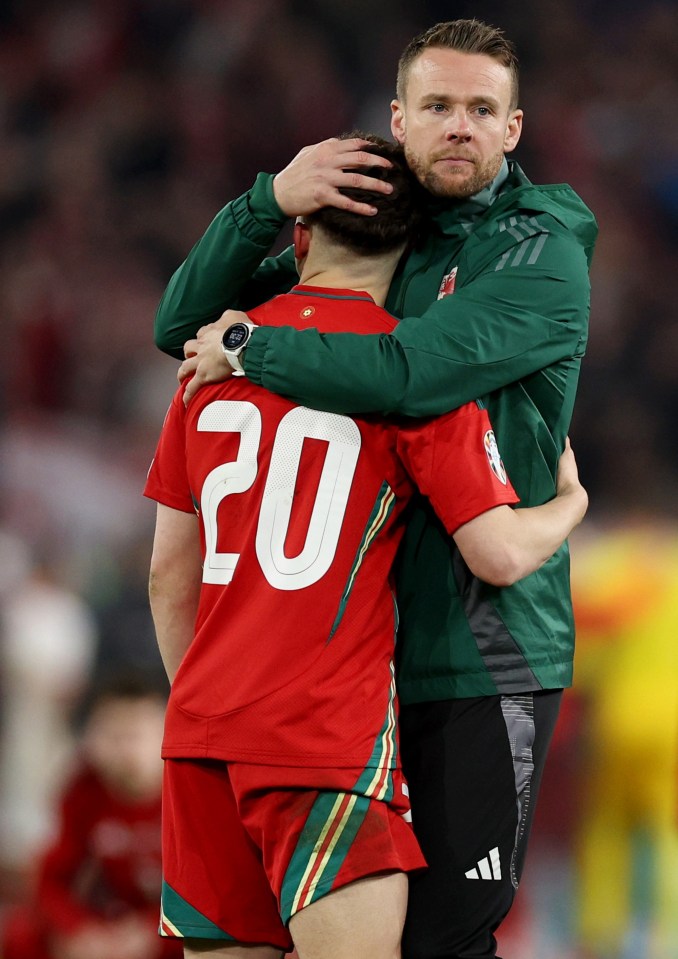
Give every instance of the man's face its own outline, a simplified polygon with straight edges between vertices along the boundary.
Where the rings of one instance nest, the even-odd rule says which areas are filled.
[[[137,699],[111,697],[103,700],[95,706],[84,731],[83,746],[87,758],[107,784],[117,793],[132,799],[151,798],[159,795],[162,781],[162,763],[160,752],[164,721],[164,701],[158,696],[150,696]]]
[[[522,126],[522,111],[510,109],[511,77],[508,69],[486,54],[472,54],[434,47],[423,52],[410,66],[404,100],[393,100],[391,129],[396,140],[402,144],[410,167],[427,190],[437,197],[464,198],[475,194],[491,183],[498,173],[505,153],[514,149],[519,139]]]

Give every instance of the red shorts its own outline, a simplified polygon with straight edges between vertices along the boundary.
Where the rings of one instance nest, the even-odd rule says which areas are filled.
[[[209,760],[166,759],[163,793],[163,884],[161,930],[162,935],[267,944],[289,951],[293,947],[286,925],[292,915],[333,890],[365,876],[392,871],[414,871],[426,864],[407,818],[408,808],[399,771],[393,771],[393,799],[375,800],[357,792],[342,792],[289,785],[301,771]]]

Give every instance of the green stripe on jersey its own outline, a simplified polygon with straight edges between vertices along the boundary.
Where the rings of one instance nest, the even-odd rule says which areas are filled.
[[[390,662],[391,678],[388,704],[384,723],[375,741],[374,747],[367,765],[354,787],[355,791],[372,799],[389,802],[393,797],[393,789],[392,771],[396,764],[397,751],[396,738],[396,717],[395,702],[396,692],[394,663]]]
[[[387,482],[385,480],[381,487],[374,506],[370,514],[345,587],[340,602],[338,612],[331,630],[328,641],[332,639],[341,622],[357,574],[367,550],[378,533],[388,520],[396,501],[395,495]]]

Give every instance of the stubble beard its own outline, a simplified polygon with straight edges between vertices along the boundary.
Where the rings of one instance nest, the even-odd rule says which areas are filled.
[[[503,150],[480,163],[474,162],[472,174],[464,176],[461,171],[448,170],[447,175],[441,175],[435,168],[435,160],[415,154],[405,143],[404,151],[409,167],[424,188],[432,195],[439,198],[448,198],[463,199],[477,194],[491,183],[499,173],[504,157]]]

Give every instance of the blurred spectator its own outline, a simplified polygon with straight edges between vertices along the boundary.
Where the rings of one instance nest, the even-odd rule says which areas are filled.
[[[635,959],[639,956],[667,958],[678,954],[678,642],[678,529],[661,517],[627,516],[595,537],[574,545],[573,592],[578,625],[577,690],[584,703],[586,736],[579,764],[579,790],[584,794],[575,828],[577,851],[577,938],[592,959]]]
[[[609,519],[602,527],[583,527],[572,540],[573,590],[578,631],[574,689],[568,690],[543,782],[527,879],[519,891],[517,912],[499,932],[503,954],[511,957],[536,956],[544,959],[671,959],[678,954],[678,643],[678,527],[661,517],[638,513]]]
[[[0,756],[0,867],[20,874],[24,865],[44,841],[51,827],[52,798],[72,745],[68,722],[68,711],[86,684],[95,651],[95,631],[91,612],[83,600],[60,582],[59,571],[54,562],[42,561],[36,563],[3,599],[0,667],[2,679],[3,715]]]
[[[179,959],[182,954],[181,943],[157,937],[161,881],[160,806],[162,771],[160,751],[165,704],[164,693],[138,675],[120,676],[93,690],[88,704],[81,740],[79,762],[66,783],[61,800],[57,836],[38,861],[34,895],[30,902],[7,913],[2,943],[2,959]]]

